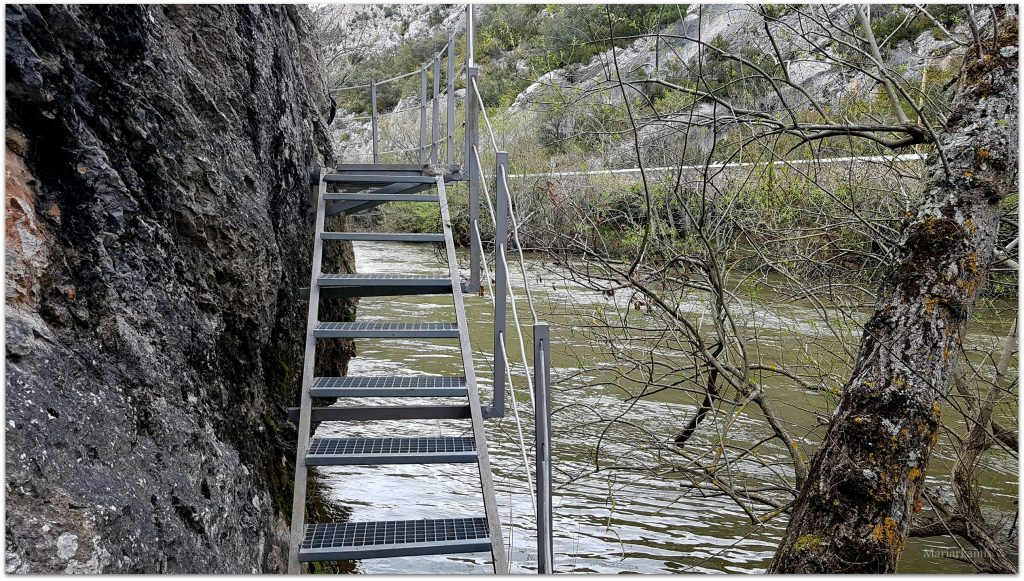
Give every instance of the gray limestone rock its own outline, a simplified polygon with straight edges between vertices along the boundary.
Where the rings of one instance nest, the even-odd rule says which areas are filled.
[[[306,310],[300,287],[308,286],[311,248],[309,172],[333,162],[324,118],[328,101],[318,74],[305,9],[298,6],[12,5],[6,6],[8,215],[6,269],[6,526],[8,573],[104,572],[246,573],[283,571],[295,440],[283,410],[296,402]],[[325,262],[338,273],[351,270],[351,249],[339,248]],[[351,350],[340,349],[339,368]]]

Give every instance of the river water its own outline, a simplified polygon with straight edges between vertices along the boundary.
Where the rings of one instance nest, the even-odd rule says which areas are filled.
[[[614,299],[583,290],[532,261],[529,268],[539,317],[551,324],[554,389],[554,491],[555,572],[588,573],[759,572],[766,568],[784,528],[781,519],[756,526],[733,500],[681,486],[687,477],[613,468],[594,472],[594,458],[599,440],[601,462],[633,466],[653,463],[657,453],[647,449],[644,433],[671,438],[692,415],[696,402],[689,396],[667,395],[631,402],[623,395],[636,387],[623,384],[606,346],[590,329],[593,313],[603,312]],[[316,468],[327,500],[336,506],[339,517],[356,521],[483,516],[476,464]],[[489,450],[513,573],[536,571],[536,539],[531,521],[533,509],[512,408],[504,419],[487,421]],[[349,370],[350,375],[426,374],[461,375],[460,351],[455,341],[397,340],[360,340]],[[425,245],[355,242],[358,273],[447,274],[435,250]],[[779,331],[760,340],[758,348],[800,353],[819,330],[818,318],[806,307],[786,303],[749,311],[759,328]],[[434,297],[386,297],[362,299],[357,312],[359,321],[454,321],[450,295]],[[472,435],[466,420],[321,423],[316,435],[352,437]],[[489,554],[468,554],[359,561],[345,568],[360,573],[489,573]],[[794,426],[813,426],[800,433],[809,448],[822,435],[814,417],[828,417],[829,404],[819,392],[791,390],[772,394],[781,415]],[[949,538],[911,539],[901,562],[901,572],[971,572],[969,565],[936,555],[960,548]],[[491,307],[484,297],[465,297],[483,400],[490,395]],[[982,477],[982,487],[1001,505],[1011,508],[1017,499],[1017,460],[997,455]],[[728,434],[733,441],[752,444],[766,435],[757,413],[740,414]],[[533,436],[529,399],[522,376],[515,376],[517,401],[528,453]],[[754,476],[768,476],[785,463],[779,449],[777,465],[767,453],[759,463],[736,465]],[[948,478],[952,458],[940,442],[928,479]],[[701,432],[688,443],[692,450],[714,449],[714,442]],[[507,349],[518,358],[518,345],[512,328]],[[360,405],[395,404],[395,400],[361,401]],[[983,341],[1006,329],[998,325]],[[445,403],[436,399],[402,403]],[[530,335],[525,336],[526,348],[532,351]],[[609,430],[606,420],[620,418]],[[524,324],[532,317],[521,311]],[[604,381],[604,387],[586,387]]]

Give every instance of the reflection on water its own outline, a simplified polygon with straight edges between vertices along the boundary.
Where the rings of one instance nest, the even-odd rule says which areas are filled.
[[[733,501],[712,493],[702,495],[680,486],[681,476],[611,468],[593,473],[595,449],[604,421],[626,412],[625,392],[613,386],[580,387],[601,377],[601,363],[612,365],[603,346],[584,330],[590,322],[580,315],[581,307],[601,311],[613,299],[587,292],[538,269],[533,295],[542,319],[551,323],[553,377],[572,378],[557,384],[554,396],[555,572],[638,573],[703,572],[758,572],[767,567],[783,529],[783,522],[755,525]],[[461,517],[483,515],[476,464],[317,467],[327,499],[347,509],[352,520]],[[536,539],[532,522],[533,502],[527,484],[512,411],[504,419],[487,421],[490,455],[513,573],[536,571]],[[396,341],[360,340],[349,370],[352,375],[426,374],[461,375],[460,351],[455,341],[400,340]],[[689,419],[694,403],[677,393],[635,402],[622,418],[630,423],[605,434],[600,457],[639,467],[654,460],[653,453],[642,451],[643,432],[670,436]],[[425,245],[355,242],[358,272],[446,275],[435,250]],[[422,420],[320,424],[316,434],[351,437],[472,435],[467,420]],[[358,312],[359,321],[454,321],[450,297],[387,297],[362,299]],[[487,553],[369,560],[356,563],[357,573],[489,573]],[[816,315],[789,304],[769,312],[749,310],[759,327],[785,329],[789,340],[765,336],[759,348],[801,351],[801,335],[817,334]],[[491,310],[484,298],[465,297],[483,399],[490,395]],[[926,556],[925,550],[958,548],[948,539],[911,539],[901,565],[901,572],[972,571],[952,560]],[[828,415],[828,405],[819,393],[772,393],[786,419],[813,427],[815,415]],[[1016,501],[1016,461],[995,468],[986,483],[1010,503]],[[764,427],[751,417],[742,414],[728,433],[733,441],[752,444],[764,437]],[[522,426],[530,454],[532,418],[525,381],[516,378]],[[780,468],[742,462],[736,467],[755,475]],[[360,405],[396,405],[395,400],[360,400]],[[518,356],[518,344],[510,328],[510,356]],[[689,445],[713,448],[713,442],[695,437]],[[436,399],[402,400],[406,403],[443,403]],[[815,431],[803,440],[808,447],[821,435]],[[587,362],[587,375],[579,375],[579,361]],[[935,465],[952,461],[939,455]],[[695,314],[704,307],[691,305]]]

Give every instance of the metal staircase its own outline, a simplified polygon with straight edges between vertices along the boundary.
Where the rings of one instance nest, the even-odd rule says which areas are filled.
[[[302,562],[347,560],[490,551],[495,573],[508,572],[483,423],[487,409],[482,407],[477,385],[445,186],[460,174],[445,171],[445,176],[425,175],[423,165],[347,165],[320,174],[315,211],[315,232],[300,406],[290,414],[299,427],[288,573],[301,573]],[[482,495],[480,515],[438,515],[435,519],[306,524],[305,520],[307,477],[310,466],[463,463],[478,464]],[[421,376],[345,377],[316,377],[314,364],[318,339],[341,338],[382,340],[408,338],[458,340],[462,354],[463,377]],[[324,242],[356,240],[444,243],[448,277],[323,273],[322,264]],[[392,322],[327,322],[318,320],[321,298],[452,294],[454,320],[430,323]],[[392,201],[438,203],[443,231],[435,234],[325,232],[325,217],[338,212],[355,213]],[[471,423],[473,437],[352,438],[314,437],[311,433],[312,422],[411,419],[417,418],[465,419]],[[311,398],[424,397],[453,398],[459,405],[313,407]]]
[[[550,356],[547,325],[539,322],[526,288],[533,319],[534,359],[533,385],[506,260],[510,219],[515,224],[509,185],[509,155],[499,149],[478,87],[479,68],[474,65],[474,7],[465,6],[465,66],[457,74],[465,74],[464,140],[456,140],[456,37],[453,29],[445,46],[418,70],[368,84],[339,87],[336,91],[368,91],[371,114],[361,118],[370,122],[372,163],[345,164],[313,176],[316,193],[314,216],[315,230],[300,405],[288,411],[298,428],[288,573],[301,573],[303,562],[348,560],[490,551],[494,573],[509,573],[483,424],[484,419],[505,416],[506,387],[513,393],[512,408],[519,422],[506,342],[509,306],[518,338],[523,374],[539,401],[548,401]],[[313,466],[477,463],[481,487],[481,515],[439,515],[430,519],[306,524],[305,515],[308,470]],[[366,340],[422,339],[459,342],[462,376],[387,376],[315,377],[317,341],[335,338]],[[448,276],[324,273],[322,267],[323,245],[340,241],[443,243]],[[454,320],[435,322],[344,322],[319,320],[320,299],[452,294]],[[341,213],[352,215],[391,202],[437,203],[443,231],[432,233],[325,232],[326,218]],[[468,421],[473,436],[357,438],[312,436],[313,422],[440,419]],[[463,295],[484,297],[485,284],[493,307],[492,393],[489,405],[483,406],[478,389]],[[538,571],[551,574],[550,441],[546,413],[537,417]],[[469,238],[469,281],[461,283],[445,186],[456,182],[467,183]],[[381,119],[419,108],[419,147],[382,151]],[[420,78],[419,105],[383,113],[377,111],[377,87],[418,74]],[[425,398],[447,399],[448,404],[313,406],[313,398]],[[493,231],[493,282],[487,270],[487,254],[481,234],[481,203],[485,201]],[[480,145],[481,114],[493,148],[494,178],[485,175]],[[383,155],[420,161],[416,164],[378,163]],[[396,123],[404,143],[411,128],[405,122]],[[446,61],[445,94],[441,94],[442,61]],[[433,70],[433,98],[428,98],[428,75]],[[526,268],[519,248],[524,288]],[[520,432],[520,450],[526,462],[525,446]],[[441,123],[442,97],[448,103]],[[428,129],[428,101],[432,111]]]

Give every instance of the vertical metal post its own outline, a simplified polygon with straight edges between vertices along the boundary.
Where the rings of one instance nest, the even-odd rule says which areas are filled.
[[[475,65],[474,56],[474,8],[472,3],[468,3],[466,6],[466,24],[467,46],[467,53],[466,57],[467,61],[467,68]]]
[[[440,95],[440,58],[436,54],[433,64],[433,92],[432,113],[431,156],[430,154],[431,163],[437,164],[439,157],[440,137],[439,133],[440,127],[439,109],[440,105],[439,99]]]
[[[427,96],[427,69],[425,65],[421,70],[421,89],[419,97],[420,101],[420,120],[419,163],[425,164],[427,159],[426,140],[427,108],[426,110]]]
[[[496,152],[496,187],[495,191],[496,205],[494,248],[495,253],[494,268],[495,275],[494,298],[495,317],[494,324],[494,400],[492,406],[492,417],[503,417],[505,409],[505,387],[507,370],[505,364],[505,352],[504,341],[506,333],[507,266],[506,259],[509,211],[507,182],[508,170],[508,152]]]
[[[479,193],[481,176],[478,175],[477,161],[479,161],[478,140],[478,103],[475,93],[475,82],[480,71],[474,66],[474,12],[472,3],[466,6],[466,26],[467,46],[466,50],[465,145],[464,169],[467,177],[469,189],[469,210],[471,243],[470,248],[470,289],[474,292],[481,290],[481,274],[482,242],[479,236],[480,200]]]
[[[534,348],[534,361],[536,460],[538,569],[538,574],[553,574],[553,531],[551,473],[551,455],[550,416],[551,412],[550,393],[550,344],[549,326],[545,323],[538,323],[533,326]]]
[[[447,56],[447,103],[446,154],[447,164],[452,165],[455,163],[454,158],[455,114],[455,36],[452,32],[449,37]]]
[[[375,81],[371,81],[370,87],[371,97],[371,122],[372,144],[372,155],[373,163],[375,164],[379,163],[378,146],[379,141],[378,134],[377,100],[377,87]]]

